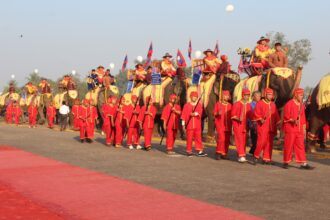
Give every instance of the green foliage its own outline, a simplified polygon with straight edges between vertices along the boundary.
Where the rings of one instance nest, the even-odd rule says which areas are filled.
[[[311,59],[311,52],[312,54],[311,44],[310,40],[306,39],[303,39],[297,40],[291,43],[287,40],[285,34],[284,34],[280,32],[270,32],[266,35],[271,41],[270,46],[274,47],[275,42],[279,42],[281,43],[283,48],[287,48],[288,50],[287,54],[288,58],[289,67],[295,69],[299,66],[302,66],[307,64]]]
[[[127,86],[127,70],[123,71],[125,72],[120,71],[115,77],[116,82],[116,86],[118,87],[120,94],[124,94],[126,92]]]

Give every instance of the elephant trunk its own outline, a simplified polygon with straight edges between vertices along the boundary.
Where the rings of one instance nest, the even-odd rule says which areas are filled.
[[[300,84],[302,77],[302,69],[303,69],[302,67],[298,67],[297,71],[295,75],[295,79],[294,86],[292,88],[290,95],[292,97],[295,90],[297,88],[301,85]]]

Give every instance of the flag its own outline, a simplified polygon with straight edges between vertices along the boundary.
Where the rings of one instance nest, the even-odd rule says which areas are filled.
[[[178,66],[183,68],[187,66],[186,63],[185,59],[182,54],[180,50],[178,48],[177,55],[177,62]]]
[[[192,48],[192,44],[190,39],[189,41],[188,52],[188,56],[191,61]]]
[[[124,72],[126,69],[128,61],[128,56],[126,55],[124,59],[121,71]]]
[[[241,56],[240,61],[238,67],[238,72],[239,74],[244,72],[244,67],[242,58]]]
[[[146,61],[144,65],[144,68],[147,68],[151,63],[152,56],[153,52],[153,46],[151,41],[147,55],[147,57]]]
[[[219,52],[219,47],[218,42],[217,40],[214,51],[215,56],[218,56]]]

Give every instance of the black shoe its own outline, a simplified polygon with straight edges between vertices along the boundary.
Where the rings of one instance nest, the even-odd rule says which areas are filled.
[[[84,139],[81,139],[80,142],[83,143],[84,143]]]
[[[204,157],[208,155],[202,151],[198,153],[197,156],[200,157]]]
[[[288,163],[283,163],[282,168],[284,169],[288,169],[288,165],[289,167]]]
[[[254,157],[253,156],[252,163],[253,165],[257,165],[258,161],[258,158]]]
[[[145,147],[146,152],[147,151],[150,151],[151,150],[151,146],[147,146],[149,147]]]
[[[313,170],[315,168],[311,166],[308,164],[304,164],[306,165],[302,165],[301,164],[300,169],[310,170]]]
[[[218,153],[215,154],[215,159],[218,160],[222,159],[221,158],[221,155]]]
[[[264,161],[263,159],[262,164],[265,165],[271,165],[271,162],[269,161]]]
[[[88,138],[86,140],[87,143],[92,143],[92,140]]]
[[[187,153],[188,158],[189,157],[193,157],[193,155],[190,151],[190,153]]]
[[[228,156],[224,155],[221,155],[221,159],[225,160],[229,160]]]

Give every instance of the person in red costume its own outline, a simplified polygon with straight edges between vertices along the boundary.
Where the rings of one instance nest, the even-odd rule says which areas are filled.
[[[285,136],[284,137],[283,163],[283,168],[288,170],[288,166],[292,159],[293,150],[295,154],[295,158],[297,163],[301,164],[300,169],[313,169],[313,167],[308,164],[306,158],[304,142],[304,134],[306,126],[305,109],[303,102],[304,90],[300,88],[296,88],[294,92],[294,96],[284,107],[284,111],[283,128]]]
[[[20,117],[21,117],[23,113],[21,108],[18,104],[16,100],[15,102],[14,100],[12,109],[13,113],[13,117],[15,121],[15,124],[18,126],[20,122]]]
[[[8,124],[12,124],[13,122],[13,113],[14,115],[13,108],[13,103],[11,102],[7,105],[6,110],[6,121]]]
[[[202,135],[202,120],[203,108],[202,104],[198,101],[198,94],[195,90],[189,94],[191,95],[190,96],[191,102],[186,103],[184,106],[181,117],[182,121],[182,126],[186,129],[186,133],[187,139],[186,148],[187,156],[191,156],[193,155],[192,150],[192,146],[194,140],[195,143],[195,149],[197,152],[197,156],[203,157],[208,155],[203,152]]]
[[[244,88],[242,91],[242,99],[233,104],[231,115],[231,116],[233,127],[235,143],[237,151],[238,157],[238,162],[242,163],[247,162],[246,157],[246,144],[247,124],[247,120],[251,118],[251,106],[249,102],[248,101],[250,96],[250,92],[248,89]]]
[[[223,159],[227,159],[228,149],[229,149],[230,137],[232,128],[231,117],[231,110],[232,106],[229,102],[230,98],[230,93],[228,90],[224,90],[223,92],[222,90],[222,98],[216,104],[213,112],[215,119],[215,123],[217,134],[216,156],[216,160]]]
[[[161,118],[163,121],[164,128],[166,132],[166,140],[167,154],[171,155],[176,153],[173,150],[176,137],[179,126],[179,118],[181,114],[181,109],[180,105],[176,104],[177,98],[176,94],[171,94],[169,99],[169,103],[165,106],[162,113]]]
[[[54,122],[56,115],[56,109],[53,103],[54,102],[50,102],[47,108],[47,114],[48,128],[52,129],[54,126]]]
[[[114,95],[113,97],[109,97],[107,103],[103,104],[102,108],[103,126],[103,130],[106,136],[106,145],[110,146],[114,141],[114,133],[115,135],[114,126],[114,117],[116,110],[117,99]]]
[[[255,164],[258,160],[262,151],[263,155],[262,159],[264,164],[271,164],[273,145],[273,140],[277,132],[277,127],[280,122],[280,117],[277,110],[275,103],[273,101],[274,93],[272,89],[266,88],[264,92],[266,97],[258,102],[257,102],[256,106],[254,110],[254,115],[253,120],[257,122],[257,133],[258,137],[257,142],[257,146],[254,152],[254,162]]]
[[[133,145],[135,145],[138,150],[142,149],[141,145],[139,143],[139,138],[140,140],[139,133],[139,126],[138,121],[137,121],[140,110],[140,106],[138,104],[138,98],[136,95],[132,95],[131,98],[131,104],[127,105],[125,111],[124,117],[127,124],[126,123],[127,131],[127,144],[129,149],[134,149]]]
[[[94,134],[93,129],[92,127],[94,123],[93,122],[94,118],[93,113],[94,115],[93,110],[90,106],[89,100],[85,99],[84,99],[82,103],[82,105],[79,109],[78,117],[80,121],[79,126],[80,124],[80,139],[82,143],[86,140],[88,143],[92,143],[93,141]]]
[[[29,122],[29,127],[31,128],[35,128],[37,127],[36,124],[37,119],[38,111],[37,105],[35,103],[31,103],[28,108]]]
[[[151,151],[151,145],[152,133],[154,125],[154,121],[156,114],[157,110],[155,106],[154,107],[152,99],[149,95],[146,99],[146,103],[145,104],[141,109],[138,117],[138,121],[140,126],[140,129],[143,129],[144,135],[144,140],[145,140],[144,144],[145,150],[149,151],[150,149]]]
[[[203,73],[206,74],[216,74],[220,66],[221,62],[215,55],[213,51],[209,49],[205,51],[204,50],[205,57],[203,58],[204,68]]]
[[[125,100],[123,96],[119,101],[118,106],[116,109],[117,112],[116,113],[114,118],[115,126],[115,146],[116,148],[120,148],[122,146],[123,136],[123,131],[125,130],[126,122],[124,119],[125,107]]]

